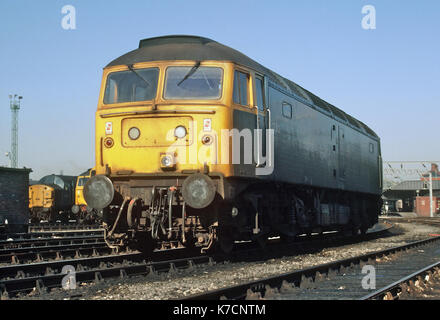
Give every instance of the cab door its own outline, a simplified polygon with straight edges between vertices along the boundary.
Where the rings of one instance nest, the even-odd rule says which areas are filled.
[[[345,162],[346,156],[345,134],[344,129],[342,126],[338,126],[338,154],[339,172],[338,176],[340,180],[344,181],[346,177],[346,166]]]
[[[254,142],[255,146],[254,150],[256,162],[256,167],[263,167],[266,163],[265,158],[266,160],[266,131],[268,127],[267,116],[268,113],[266,99],[266,94],[264,76],[255,75],[255,97],[257,112],[257,123],[256,128],[261,130],[261,135],[257,132],[254,136],[256,137]]]

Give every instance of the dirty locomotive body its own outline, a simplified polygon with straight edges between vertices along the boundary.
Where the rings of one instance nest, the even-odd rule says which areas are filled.
[[[380,209],[381,180],[382,174],[379,137],[364,124],[294,83],[282,77],[235,50],[209,39],[191,36],[169,36],[141,40],[139,48],[116,59],[105,67],[96,117],[96,154],[95,173],[84,187],[84,196],[89,206],[99,210],[105,222],[107,244],[113,247],[122,247],[134,243],[144,250],[197,247],[203,252],[217,246],[227,253],[232,250],[234,241],[251,240],[264,244],[269,237],[278,236],[289,241],[299,235],[333,230],[354,233],[364,232],[376,222]]]

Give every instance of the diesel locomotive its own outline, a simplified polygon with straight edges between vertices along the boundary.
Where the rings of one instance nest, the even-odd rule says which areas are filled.
[[[53,174],[45,176],[36,184],[29,186],[29,202],[30,218],[33,223],[38,223],[43,220],[49,222],[55,222],[58,220],[65,222],[69,221],[70,210],[74,201],[74,194],[77,177],[75,176],[57,175]]]
[[[255,241],[263,245],[269,237],[278,236],[289,242],[299,235],[315,232],[336,231],[358,234],[364,232],[376,222],[381,209],[382,169],[380,139],[368,126],[298,85],[263,66],[238,51],[207,38],[181,35],[158,37],[141,40],[138,48],[115,59],[104,68],[96,116],[95,155],[95,174],[84,187],[84,196],[88,206],[97,209],[103,217],[106,241],[110,247],[122,247],[133,243],[146,251],[185,247],[199,247],[202,252],[218,247],[225,252],[230,252],[237,240]]]
[[[74,203],[72,206],[71,210],[73,218],[81,222],[91,223],[97,220],[96,210],[88,206],[84,198],[83,191],[85,185],[91,176],[95,172],[91,169],[89,169],[82,173],[77,177],[75,190]]]

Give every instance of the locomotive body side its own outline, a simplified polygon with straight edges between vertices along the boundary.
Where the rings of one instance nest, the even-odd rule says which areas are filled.
[[[380,146],[379,139],[363,132],[361,127],[355,127],[346,121],[331,115],[325,110],[305,101],[300,101],[297,97],[284,93],[272,83],[269,89],[270,110],[272,110],[272,128],[274,128],[276,137],[275,152],[274,180],[288,183],[377,195],[381,195]],[[283,114],[283,109],[287,105],[291,116]]]

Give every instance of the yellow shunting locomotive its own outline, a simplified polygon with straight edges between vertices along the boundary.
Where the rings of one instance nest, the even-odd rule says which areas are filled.
[[[253,240],[263,244],[269,236],[277,236],[289,240],[301,234],[331,230],[359,233],[364,232],[376,222],[381,207],[380,198],[382,183],[380,139],[368,126],[291,81],[284,78],[237,51],[210,39],[193,36],[167,36],[141,40],[138,48],[114,60],[104,68],[96,118],[96,175],[91,177],[84,188],[84,197],[90,207],[99,210],[105,222],[107,244],[114,247],[138,244],[144,251],[197,246],[204,252],[218,244],[223,251],[230,252],[236,240]]]

